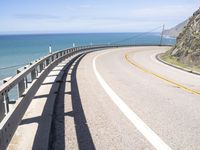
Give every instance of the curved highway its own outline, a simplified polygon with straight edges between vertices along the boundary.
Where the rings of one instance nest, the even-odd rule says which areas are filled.
[[[138,47],[111,49],[100,51],[92,52],[78,59],[66,73],[65,82],[61,83],[60,91],[55,109],[56,118],[54,120],[54,130],[52,131],[54,136],[52,148],[63,149],[149,149],[200,149],[200,76],[194,75],[174,68],[166,65],[156,60],[156,54],[166,51],[170,47],[155,47]]]

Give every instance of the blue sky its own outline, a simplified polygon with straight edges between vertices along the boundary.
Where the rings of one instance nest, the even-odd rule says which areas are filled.
[[[62,32],[67,33],[73,33],[104,32],[136,32],[147,31],[163,24],[168,28],[169,28],[183,21],[193,14],[193,12],[200,7],[200,0],[56,0],[1,0],[0,3],[0,34],[34,33],[58,33]]]

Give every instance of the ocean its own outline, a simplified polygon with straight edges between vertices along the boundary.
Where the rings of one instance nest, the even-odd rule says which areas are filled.
[[[153,33],[149,34],[139,33],[90,33],[86,34],[85,32],[81,34],[51,34],[17,35],[0,35],[0,81],[7,77],[15,75],[17,68],[21,68],[19,66],[6,69],[5,68],[9,67],[28,63],[34,60],[43,56],[48,55],[48,48],[50,44],[53,52],[59,50],[65,49],[73,46],[73,42],[77,46],[93,44],[93,45],[98,44],[108,44],[112,43],[129,44],[159,44],[160,40],[160,33]],[[175,44],[175,39],[167,37],[163,39],[163,44]]]

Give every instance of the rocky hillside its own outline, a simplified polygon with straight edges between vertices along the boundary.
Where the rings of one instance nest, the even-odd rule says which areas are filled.
[[[198,9],[189,20],[188,24],[187,25],[184,29],[183,32],[181,32],[177,38],[177,42],[173,49],[168,52],[169,55],[177,59],[177,61],[190,66],[196,65],[194,66],[200,66],[200,9]]]
[[[184,29],[184,28],[187,24],[189,20],[188,18],[187,20],[186,20],[183,22],[170,29],[166,30],[164,30],[163,34],[166,36],[174,37],[174,38],[178,37],[178,36]]]

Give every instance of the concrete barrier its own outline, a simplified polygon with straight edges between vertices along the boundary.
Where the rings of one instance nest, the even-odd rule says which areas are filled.
[[[87,46],[75,47],[64,50],[62,50],[46,56],[45,57],[30,63],[30,65],[18,70],[18,74],[17,74],[5,83],[4,84],[0,86],[0,121],[0,150],[5,150],[8,145],[13,135],[29,105],[32,99],[40,86],[51,70],[56,66],[62,61],[67,58],[72,57],[76,54],[77,54],[97,49],[98,50],[108,48],[124,47],[139,46],[140,45],[135,45],[97,45],[91,46]],[[14,104],[10,104],[8,95],[9,91],[15,87],[17,86],[18,97],[16,99],[16,103]],[[9,105],[14,105],[13,109],[9,110]],[[159,45],[147,45],[149,46],[157,46]],[[140,46],[148,46],[146,45],[141,45]]]

